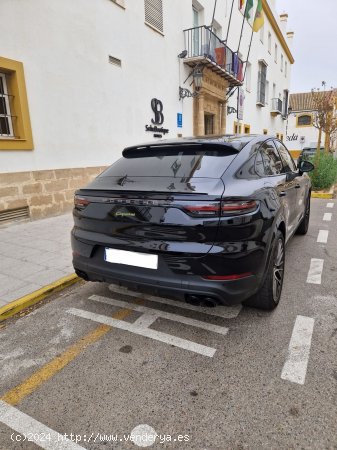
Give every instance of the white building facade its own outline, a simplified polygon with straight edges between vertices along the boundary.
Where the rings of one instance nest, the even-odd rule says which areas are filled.
[[[273,102],[274,97],[282,102],[289,85],[292,56],[287,43],[285,20],[276,16],[272,1],[263,0],[264,20],[263,32],[253,33],[247,77],[243,82],[245,63],[252,30],[239,9],[240,0],[218,0],[215,12],[213,0],[178,0],[32,0],[25,2],[18,0],[1,0],[0,15],[2,19],[2,35],[0,49],[0,224],[19,217],[37,218],[61,213],[71,208],[74,190],[85,184],[118,158],[124,146],[165,137],[228,133],[234,132],[235,113],[227,114],[231,108],[237,108],[237,92],[226,102],[228,94],[242,84],[245,94],[242,128],[235,131],[285,135],[284,106]],[[261,81],[262,64],[267,66]],[[243,23],[243,31],[239,49],[240,31]]]
[[[246,70],[244,83],[241,89],[241,94],[244,98],[242,120],[238,119],[235,113],[229,114],[227,121],[227,132],[266,134],[270,134],[284,140],[286,129],[286,120],[288,112],[291,66],[295,62],[290,49],[294,33],[287,31],[287,13],[277,17],[274,8],[274,2],[264,3],[264,25],[259,31],[253,34]],[[251,35],[249,27],[245,22],[244,34],[245,40],[240,50],[244,59],[247,59],[249,44],[248,39]],[[229,101],[229,105],[236,109],[238,102],[237,93]]]

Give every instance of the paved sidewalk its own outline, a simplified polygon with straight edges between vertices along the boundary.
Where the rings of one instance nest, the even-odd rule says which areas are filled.
[[[56,281],[61,278],[74,273],[72,265],[72,257],[70,241],[70,233],[73,221],[71,212],[65,215],[13,225],[0,229],[0,307]]]

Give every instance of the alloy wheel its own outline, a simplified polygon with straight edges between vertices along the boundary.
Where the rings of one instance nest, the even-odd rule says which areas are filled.
[[[278,303],[280,298],[282,289],[284,273],[284,245],[283,241],[280,237],[277,242],[276,247],[274,262],[273,271],[273,295],[275,303]]]

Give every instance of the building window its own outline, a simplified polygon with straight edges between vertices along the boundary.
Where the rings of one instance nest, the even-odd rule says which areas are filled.
[[[284,58],[283,54],[281,54],[281,72],[283,72],[283,62]]]
[[[267,66],[264,61],[259,61],[258,81],[257,98],[257,103],[262,106],[266,105],[265,104],[266,88],[266,80]]]
[[[280,138],[280,134],[278,133],[276,133],[276,138],[279,139]]]
[[[234,121],[234,123],[233,130],[234,134],[241,134],[242,128],[242,124],[238,122]]]
[[[282,133],[280,136],[280,139],[283,143],[284,137],[284,136]]]
[[[163,9],[162,0],[145,0],[145,23],[156,30],[161,31],[159,32],[163,33]]]
[[[311,114],[303,114],[297,116],[297,122],[296,126],[299,127],[303,127],[312,126],[313,120],[313,118]]]
[[[275,49],[274,60],[276,64],[278,61],[278,47],[276,43],[275,45]]]
[[[263,134],[266,135],[268,134],[268,130],[267,129],[263,129]]]
[[[246,76],[245,74],[246,80],[246,89],[249,93],[251,90],[251,68],[252,66],[250,62],[247,62],[246,69]]]
[[[10,96],[8,93],[6,77],[5,73],[0,73],[0,139],[11,137],[14,137],[13,131],[12,118],[10,104]]]
[[[286,78],[287,76],[287,61],[285,61],[285,69],[284,72]]]
[[[284,90],[283,93],[283,114],[282,114],[284,118],[286,118],[288,114],[288,110],[289,96],[289,92],[288,90]]]
[[[0,150],[33,150],[33,142],[30,121],[24,74],[23,64],[20,62],[0,57]]]
[[[271,41],[271,34],[272,33],[268,32],[268,51],[271,55],[271,44],[272,46]]]
[[[246,134],[250,134],[250,125],[245,124],[244,127],[244,133]]]

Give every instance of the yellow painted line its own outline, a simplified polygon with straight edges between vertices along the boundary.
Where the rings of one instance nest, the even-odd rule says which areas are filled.
[[[100,325],[66,350],[62,354],[43,366],[19,385],[15,387],[3,395],[0,399],[5,402],[13,406],[15,406],[34,391],[45,382],[59,372],[89,346],[97,341],[112,329],[107,325]],[[133,311],[128,309],[121,309],[112,316],[113,318],[123,320]]]
[[[66,276],[42,288],[20,298],[0,308],[0,322],[37,303],[44,299],[48,296],[53,293],[61,290],[79,281],[81,279],[75,274],[71,274],[73,275]]]
[[[334,195],[333,193],[324,193],[316,192],[312,192],[311,195],[312,198],[330,199],[332,199]]]

